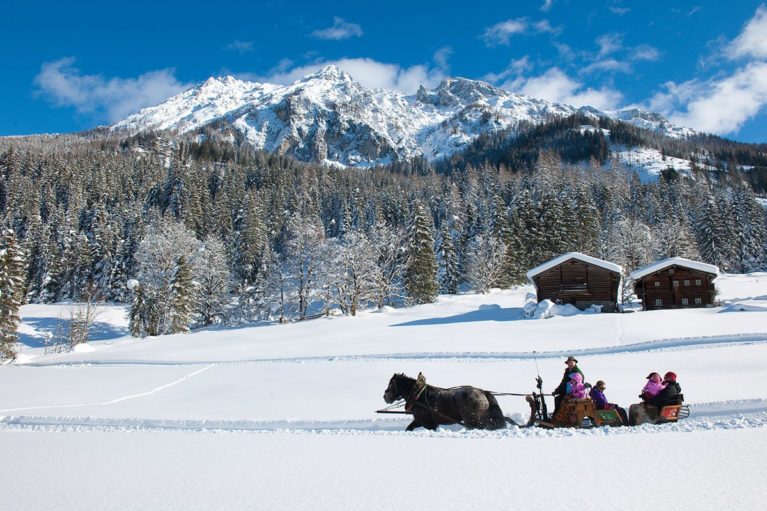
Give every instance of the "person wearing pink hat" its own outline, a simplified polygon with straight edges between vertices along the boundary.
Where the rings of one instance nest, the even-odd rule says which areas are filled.
[[[651,372],[646,378],[648,381],[642,390],[640,396],[644,401],[648,401],[658,395],[666,386],[663,382],[661,377],[659,373],[655,372]]]
[[[669,371],[664,375],[663,379],[664,389],[654,397],[647,401],[650,405],[656,406],[659,410],[668,405],[681,403],[681,387],[677,381],[677,376],[675,372]]]

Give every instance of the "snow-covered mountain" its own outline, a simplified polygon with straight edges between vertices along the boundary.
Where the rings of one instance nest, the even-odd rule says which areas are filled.
[[[144,109],[113,126],[111,130],[133,134],[149,130],[168,130],[179,134],[194,133],[205,128],[231,138],[247,142],[260,149],[292,156],[300,160],[334,163],[351,166],[366,166],[419,156],[432,160],[447,156],[464,148],[478,136],[512,127],[522,121],[537,123],[554,117],[567,116],[579,111],[587,115],[611,117],[672,136],[688,135],[692,131],[675,126],[660,115],[633,109],[604,113],[591,107],[576,108],[502,90],[485,82],[460,78],[445,79],[432,91],[421,87],[415,95],[409,96],[396,91],[366,88],[336,66],[328,66],[287,86],[244,81],[231,77],[213,78],[158,105]]]

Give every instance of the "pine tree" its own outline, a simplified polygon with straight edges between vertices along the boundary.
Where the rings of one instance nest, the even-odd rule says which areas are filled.
[[[19,309],[23,302],[24,290],[25,265],[23,256],[14,232],[10,229],[6,229],[0,238],[0,360],[15,358],[15,345],[18,339],[16,332],[20,321]]]
[[[440,264],[440,291],[449,294],[456,294],[458,290],[459,279],[457,255],[450,230],[445,223],[440,236],[440,245],[438,253]]]
[[[205,240],[203,257],[205,261],[205,269],[197,278],[195,310],[200,318],[200,322],[204,325],[209,325],[223,321],[227,307],[231,299],[230,289],[231,281],[231,276],[227,266],[226,256],[223,244],[217,239],[211,237]]]
[[[434,244],[431,217],[419,203],[414,209],[412,222],[409,230],[408,261],[405,276],[405,285],[408,295],[408,300],[415,304],[430,303],[436,300],[438,292],[437,273],[437,266],[434,251]]]
[[[192,321],[196,300],[196,294],[195,283],[193,282],[192,269],[185,256],[182,255],[177,258],[175,273],[171,282],[171,309],[170,313],[171,317],[169,333],[180,333],[189,331],[189,326]]]

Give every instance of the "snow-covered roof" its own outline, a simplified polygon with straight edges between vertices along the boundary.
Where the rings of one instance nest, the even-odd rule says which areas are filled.
[[[675,265],[684,267],[715,275],[719,275],[719,268],[716,266],[680,257],[672,257],[654,263],[629,273],[632,280],[637,280],[647,275]]]
[[[546,262],[528,271],[526,275],[529,281],[534,284],[533,277],[565,262],[571,259],[575,259],[597,266],[601,267],[613,272],[620,273],[622,272],[622,267],[618,265],[577,252],[569,252]]]

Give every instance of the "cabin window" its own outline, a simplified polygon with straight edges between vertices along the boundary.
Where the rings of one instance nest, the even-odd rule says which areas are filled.
[[[655,301],[655,305],[658,306],[662,306],[662,299],[660,298],[656,298]]]
[[[659,281],[655,281],[654,284],[655,287],[660,287],[660,283]]]
[[[695,300],[695,304],[698,305],[702,305],[702,299],[700,297],[696,297]]]
[[[701,282],[702,283],[700,279],[696,279],[695,281],[695,285],[697,286],[701,286]]]
[[[684,280],[684,286],[689,286],[690,284],[690,280]]]
[[[674,280],[673,282],[673,286],[675,287],[679,287],[679,282],[678,280]]]
[[[682,298],[681,301],[682,305],[689,305],[689,301],[688,298]]]

